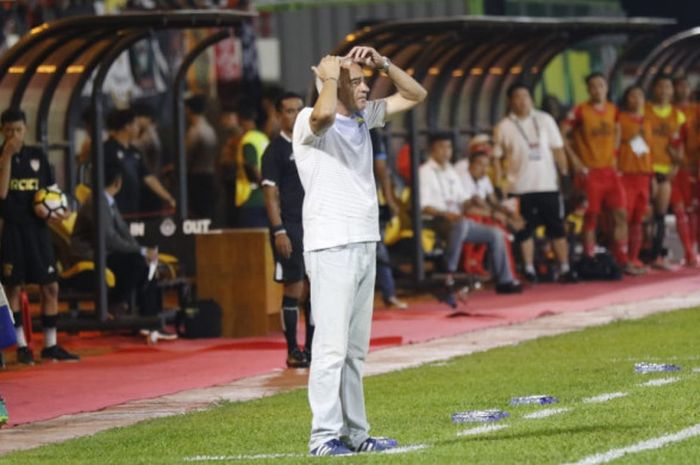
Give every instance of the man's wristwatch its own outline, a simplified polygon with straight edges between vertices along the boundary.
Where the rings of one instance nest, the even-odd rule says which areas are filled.
[[[378,68],[381,71],[388,72],[390,65],[391,67],[391,62],[389,58],[385,56],[383,58],[382,66]]]

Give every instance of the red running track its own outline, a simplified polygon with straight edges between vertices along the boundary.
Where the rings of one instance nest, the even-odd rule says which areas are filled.
[[[284,367],[285,343],[281,333],[266,338],[187,340],[160,343],[152,347],[146,346],[141,338],[89,334],[62,338],[64,344],[84,357],[80,363],[45,363],[30,367],[14,367],[0,374],[0,392],[7,402],[12,425],[45,420],[63,415],[96,410],[134,400],[161,396],[185,390],[227,383],[242,378],[265,373]],[[374,316],[372,350],[394,345],[420,342],[500,325],[507,325],[555,313],[583,312],[615,304],[649,300],[666,296],[672,293],[687,293],[700,290],[700,273],[696,270],[680,270],[672,273],[654,273],[648,276],[627,279],[621,282],[585,283],[574,285],[543,284],[527,289],[522,295],[500,296],[490,291],[481,291],[470,296],[468,303],[460,308],[461,314],[456,315],[445,305],[429,301],[415,302],[405,311],[377,309]],[[35,353],[41,343],[35,341]]]

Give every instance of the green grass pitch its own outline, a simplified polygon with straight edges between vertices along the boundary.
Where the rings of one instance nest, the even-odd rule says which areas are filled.
[[[339,458],[314,458],[305,456],[311,419],[304,389],[254,401],[218,405],[207,411],[144,422],[131,427],[111,430],[88,437],[0,457],[4,465],[63,464],[139,464],[236,463],[293,465],[329,461],[350,464],[534,464],[555,465],[578,462],[583,458],[671,434],[700,423],[700,310],[690,309],[541,339],[364,380],[368,413],[374,434],[396,438],[403,446],[422,445],[426,447],[400,454],[368,454]],[[700,464],[700,435],[665,446],[629,455],[610,462],[617,464]],[[483,424],[452,425],[450,417],[454,411],[495,408],[507,410],[511,417],[493,424],[506,426],[498,431],[461,436],[457,433]],[[560,403],[547,406],[509,406],[511,396],[548,393],[559,398]],[[634,363],[642,361],[675,363],[683,367],[679,373],[635,374]],[[583,399],[608,393],[627,393],[605,402],[585,403]],[[524,417],[547,408],[569,409],[558,414],[541,418]],[[679,378],[674,382],[656,386],[642,386],[647,381],[664,378]],[[283,457],[253,457],[263,454],[279,454]],[[218,460],[189,461],[196,456]]]

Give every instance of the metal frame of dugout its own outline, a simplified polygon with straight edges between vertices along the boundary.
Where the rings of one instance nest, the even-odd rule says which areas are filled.
[[[183,103],[184,81],[189,67],[202,52],[214,44],[234,34],[243,21],[253,18],[257,14],[242,11],[180,10],[175,12],[136,13],[113,16],[96,16],[74,17],[40,25],[33,29],[0,57],[0,100],[24,108],[28,118],[28,140],[33,139],[46,150],[62,150],[64,154],[66,190],[72,192],[76,183],[76,177],[73,134],[77,121],[77,110],[81,94],[88,81],[92,79],[91,107],[93,116],[91,137],[93,141],[101,141],[104,126],[103,117],[104,110],[102,87],[110,67],[120,54],[132,45],[159,30],[216,28],[221,29],[202,40],[185,56],[172,81],[175,143],[175,156],[180,184],[177,215],[181,219],[187,218],[187,190],[184,133],[185,124]],[[93,143],[92,148],[92,190],[96,224],[95,272],[96,276],[96,318],[93,323],[84,322],[77,327],[112,327],[125,326],[142,327],[143,321],[136,319],[121,324],[108,321],[107,309],[105,227],[98,210],[106,207],[106,200],[101,193],[104,189],[104,152],[102,143]]]
[[[412,180],[418,178],[419,158],[417,150],[419,136],[437,128],[452,130],[455,135],[472,134],[489,129],[504,115],[506,87],[519,80],[533,87],[541,80],[543,71],[551,60],[566,49],[591,39],[605,39],[622,46],[622,52],[609,77],[621,70],[623,63],[635,59],[641,51],[649,51],[656,43],[665,28],[676,23],[672,20],[649,18],[544,18],[465,16],[450,18],[419,19],[375,24],[349,34],[333,51],[333,55],[344,55],[355,45],[371,45],[418,80],[429,91],[426,102],[393,123],[390,137],[405,137],[410,146]],[[414,279],[418,284],[425,279],[424,256],[420,239],[422,228],[418,185],[414,181],[411,187],[414,261],[413,266]],[[391,92],[392,86],[389,79],[381,73],[367,71],[372,99],[385,97]]]

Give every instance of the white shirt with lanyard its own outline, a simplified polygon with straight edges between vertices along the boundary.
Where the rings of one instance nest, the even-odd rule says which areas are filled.
[[[511,193],[518,194],[558,191],[558,178],[552,150],[563,148],[563,142],[556,123],[552,117],[546,113],[534,109],[527,117],[521,119],[512,113],[499,122],[497,127],[494,154],[498,159],[509,153],[507,175],[511,182]]]

